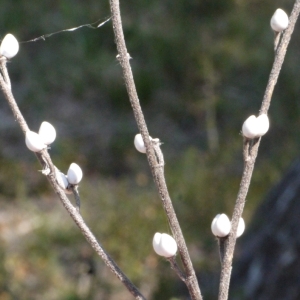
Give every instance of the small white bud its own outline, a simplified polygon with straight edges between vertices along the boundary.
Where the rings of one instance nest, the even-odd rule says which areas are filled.
[[[269,119],[267,115],[266,114],[262,114],[256,118],[256,116],[252,115],[245,120],[242,127],[242,132],[244,136],[250,139],[263,136],[268,130],[269,128]]]
[[[156,232],[153,238],[153,244],[152,242],[154,250],[158,255],[163,256],[163,252],[160,246],[160,243],[162,234],[157,232],[157,234]]]
[[[80,166],[75,163],[72,163],[69,168],[67,174],[68,182],[71,184],[78,184],[81,180],[83,176],[82,170],[81,170]]]
[[[4,38],[1,43],[0,50],[0,55],[8,58],[12,58],[13,57],[18,53],[19,49],[19,44],[16,38],[11,34],[7,34]]]
[[[158,255],[169,258],[170,257],[174,256],[176,253],[178,248],[175,239],[171,236],[167,234],[163,233],[156,233],[153,238],[153,246],[154,250]]]
[[[68,179],[67,178],[65,174],[64,174],[55,167],[55,174],[57,182],[62,189],[63,189],[66,194],[71,194],[72,192],[71,190],[67,190],[67,188],[69,185]]]
[[[271,19],[270,24],[272,29],[277,32],[280,32],[284,30],[288,27],[289,23],[289,19],[287,15],[283,10],[279,8],[279,9],[276,10]]]
[[[65,190],[68,187],[69,183],[65,174],[64,174],[55,167],[56,179],[60,187]]]
[[[218,214],[213,220],[211,225],[211,229],[213,234],[218,237],[223,237],[227,236],[230,232],[231,228],[231,223],[229,219],[226,214]]]
[[[40,136],[36,133],[32,131],[27,131],[25,137],[25,142],[28,149],[34,152],[38,152],[46,148],[46,146],[43,142]]]
[[[141,134],[136,134],[134,139],[134,143],[135,147],[138,151],[142,153],[146,153],[146,148]],[[150,140],[152,140],[151,136],[150,138],[149,136]]]
[[[245,223],[243,218],[240,218],[238,225],[236,237],[238,238],[239,237],[242,235],[245,229]]]
[[[251,115],[251,116],[247,118],[243,124],[242,128],[242,132],[244,136],[250,139],[252,139],[256,137],[257,133],[257,126],[256,117],[253,115]]]
[[[56,131],[54,127],[49,122],[43,121],[45,122],[42,122],[40,127],[39,130],[39,134],[44,143],[44,144],[48,145],[54,142],[54,141],[56,137]]]
[[[262,136],[266,134],[269,128],[269,119],[267,115],[266,114],[262,114],[258,116],[256,120],[257,124],[257,136]]]

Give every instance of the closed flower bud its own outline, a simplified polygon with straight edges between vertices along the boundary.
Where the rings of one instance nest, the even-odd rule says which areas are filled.
[[[154,251],[159,255],[168,258],[174,256],[177,252],[177,248],[178,250],[177,244],[174,238],[171,236],[167,234],[163,233],[156,233],[154,236],[153,241],[153,245]]]
[[[49,122],[43,121],[39,129],[39,134],[44,143],[44,144],[48,145],[54,142],[54,141],[56,137],[56,131],[54,127]]]
[[[270,24],[272,29],[277,32],[280,32],[284,30],[288,27],[289,23],[289,19],[287,15],[283,10],[279,8],[279,9],[276,10],[271,19]]]
[[[267,115],[265,114],[261,114],[261,115],[257,117],[253,115],[252,115],[246,119],[247,120],[243,123],[242,130],[243,136],[247,137],[247,138],[251,139],[263,136],[268,130],[269,128],[269,119]]]
[[[38,152],[46,148],[46,146],[43,142],[43,141],[39,135],[39,134],[36,133],[32,131],[27,131],[25,137],[25,142],[28,149],[34,152]]]
[[[248,138],[251,139],[255,138],[257,134],[257,126],[256,117],[253,115],[251,115],[251,116],[247,118],[245,122],[243,123],[242,130],[243,135]]]
[[[138,151],[142,153],[146,153],[146,148],[141,134],[136,134],[135,138],[134,139],[134,143],[135,147]],[[150,140],[152,140],[151,136],[150,138],[149,136]]]
[[[242,235],[245,229],[245,223],[243,218],[240,218],[238,225],[236,237],[238,238],[239,237]]]
[[[231,228],[231,223],[229,219],[226,214],[218,214],[213,220],[211,225],[211,229],[213,234],[218,237],[223,237],[227,236],[230,232]]]
[[[55,167],[56,178],[57,182],[61,188],[65,190],[68,187],[69,183],[65,174],[64,174]]]
[[[67,174],[68,181],[69,183],[74,185],[79,183],[81,180],[83,176],[82,170],[81,170],[80,166],[75,163],[72,163],[69,168]]]
[[[19,44],[16,38],[11,34],[7,34],[4,38],[1,43],[0,50],[0,55],[9,58],[9,59],[13,57],[18,53],[19,49]]]
[[[67,190],[67,189],[69,185],[68,179],[67,178],[65,174],[64,174],[55,167],[55,174],[56,180],[59,186],[63,189],[66,194],[70,194],[73,192],[69,190]]]
[[[258,136],[262,136],[266,134],[269,128],[269,119],[267,115],[266,114],[262,114],[258,116],[256,120],[257,124],[257,134]]]

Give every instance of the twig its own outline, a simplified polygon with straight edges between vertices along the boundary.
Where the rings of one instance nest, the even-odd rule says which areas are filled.
[[[232,228],[228,238],[225,243],[225,254],[222,266],[219,290],[219,295],[218,300],[227,300],[232,266],[232,262],[236,240],[236,235],[238,224],[244,208],[246,197],[249,187],[260,142],[260,139],[252,140],[248,140],[246,139],[244,143],[244,168],[239,191],[233,213],[232,220]],[[300,11],[300,0],[296,0],[289,21],[289,26],[284,33],[277,51],[264,96],[260,110],[260,114],[267,114],[270,105],[271,99],[284,59],[291,36]]]
[[[223,264],[224,257],[225,253],[225,243],[228,238],[227,236],[225,237],[217,237],[219,249],[219,253],[221,265]]]
[[[182,281],[185,282],[187,278],[186,277],[185,275],[181,270],[178,265],[176,261],[176,257],[174,255],[173,257],[167,258],[166,258],[170,263],[171,267]]]
[[[71,188],[72,191],[74,196],[76,205],[76,210],[77,208],[78,213],[80,213],[80,209],[81,203],[79,194],[78,189],[78,185],[72,185]]]
[[[275,55],[277,50],[280,40],[281,34],[281,32],[274,31],[274,49]]]
[[[11,90],[11,84],[10,80],[6,66],[7,59],[6,58],[6,57],[1,56],[3,57],[0,57],[1,72],[3,76],[4,80],[7,85],[8,89]]]
[[[119,0],[110,0],[110,4],[112,16],[112,20],[116,44],[118,52],[118,59],[123,71],[123,75],[129,98],[139,130],[143,138],[146,148],[146,152],[151,171],[163,204],[164,209],[166,213],[172,233],[178,245],[179,252],[187,279],[185,282],[188,288],[192,300],[201,300],[202,298],[196,275],[192,264],[184,238],[170,198],[165,180],[163,170],[160,166],[151,142],[149,138],[149,134],[139,101],[129,61],[130,57],[128,54],[125,42],[122,26],[119,4]]]
[[[41,151],[35,153],[39,161],[44,169],[49,168],[50,172],[46,175],[49,181],[55,192],[58,196],[63,205],[86,239],[91,246],[102,259],[106,265],[111,271],[124,285],[128,290],[136,299],[141,300],[145,300],[145,298],[140,292],[121,270],[111,257],[107,254],[88,227],[76,208],[72,204],[58,184],[56,178],[55,174],[56,174],[54,165],[46,148]],[[10,90],[0,74],[0,85],[5,97],[9,104],[15,117],[19,124],[24,134],[29,130],[28,126],[18,107],[16,102]],[[2,66],[5,70],[7,72],[6,66],[4,63]],[[76,202],[78,201],[76,198]]]
[[[20,111],[18,106],[14,98],[10,88],[4,80],[2,76],[0,76],[0,85],[3,93],[12,111],[16,121],[18,122],[24,134],[28,131],[29,131],[29,128],[21,112]],[[8,75],[7,69],[6,66],[6,59],[5,57],[1,57],[1,69],[3,73]]]

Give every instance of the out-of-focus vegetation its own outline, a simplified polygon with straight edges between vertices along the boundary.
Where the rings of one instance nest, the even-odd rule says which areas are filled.
[[[243,121],[251,114],[257,114],[273,60],[273,34],[269,25],[270,17],[278,6],[290,12],[294,1],[249,0],[211,1],[161,1],[121,1],[124,30],[141,104],[152,136],[162,139],[166,164],[165,169],[170,192],[197,271],[205,300],[216,296],[219,264],[216,243],[210,232],[210,221],[219,212],[231,214],[242,171],[242,139],[240,132]],[[82,214],[103,246],[150,299],[185,299],[186,289],[178,281],[166,262],[154,254],[151,243],[155,231],[170,232],[148,168],[146,158],[133,148],[133,139],[137,131],[117,60],[111,22],[96,30],[85,28],[52,36],[44,41],[21,44],[20,52],[8,65],[15,97],[31,129],[36,131],[42,121],[47,120],[57,128],[58,137],[51,149],[52,160],[64,173],[73,160],[83,168],[85,177],[80,187],[82,199]],[[0,187],[1,199],[0,222],[0,299],[132,299],[128,293],[106,269],[102,262],[93,253],[49,187],[47,181],[38,171],[40,167],[32,154],[25,147],[24,138],[2,96],[0,96]],[[300,88],[299,83],[299,25],[293,37],[274,95],[270,111],[271,129],[262,141],[244,216],[249,223],[253,211],[269,188],[279,179],[287,165],[298,155],[300,140],[298,132],[300,108],[298,97]],[[12,1],[2,0],[0,12],[1,37],[10,31],[22,42],[45,34],[108,18],[110,13],[108,1]]]

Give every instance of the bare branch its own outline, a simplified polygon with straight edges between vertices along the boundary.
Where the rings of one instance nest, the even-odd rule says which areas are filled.
[[[0,59],[1,65],[1,70],[5,77],[5,82],[2,76],[0,76],[0,85],[3,93],[12,111],[16,121],[18,122],[24,134],[28,131],[29,131],[29,128],[21,112],[20,111],[18,106],[12,94],[10,84],[7,84],[7,81],[11,82],[6,78],[9,78],[6,66],[6,62],[7,60],[3,55]]]
[[[49,169],[50,171],[45,173],[52,187],[65,208],[88,242],[112,272],[124,285],[135,298],[139,300],[145,300],[145,298],[134,285],[120,269],[110,256],[107,254],[101,245],[97,240],[79,213],[79,209],[75,208],[58,184],[56,178],[55,167],[46,148],[41,151],[35,153],[44,170],[45,169]],[[29,130],[28,126],[20,111],[8,85],[0,74],[0,85],[5,97],[8,102],[10,107],[24,134]],[[8,74],[5,63],[2,66],[8,77]],[[76,203],[78,207],[78,200],[76,197]]]
[[[11,90],[11,84],[10,80],[6,66],[7,58],[3,56],[0,59],[0,64],[1,72],[3,76],[4,80],[7,85],[8,89]]]
[[[80,198],[78,190],[78,185],[72,185],[70,189],[72,190],[75,200],[76,206],[76,208],[79,214],[80,211],[80,209],[81,203]]]
[[[125,42],[122,26],[119,4],[119,0],[110,0],[113,27],[115,36],[115,40],[118,52],[118,59],[121,65],[123,71],[123,75],[130,101],[139,130],[143,138],[146,148],[146,152],[148,160],[152,173],[155,182],[162,201],[163,206],[167,216],[172,233],[177,243],[180,255],[186,275],[187,279],[185,282],[189,290],[190,295],[193,300],[201,300],[202,298],[197,279],[178,220],[172,204],[164,177],[163,168],[161,168],[154,149],[149,137],[149,133],[147,127],[141,108],[134,81],[133,76],[129,62],[130,57],[128,54]]]
[[[245,138],[244,143],[244,168],[240,186],[232,218],[232,228],[228,238],[225,243],[225,254],[222,266],[219,290],[219,300],[227,300],[232,266],[232,262],[236,240],[236,234],[239,221],[243,211],[247,194],[249,187],[260,142],[260,139],[249,140]],[[270,105],[271,99],[284,59],[291,36],[300,11],[300,0],[296,0],[290,17],[289,26],[284,33],[279,46],[277,50],[273,65],[262,103],[260,110],[260,114],[267,114]]]
[[[166,258],[170,263],[171,267],[182,281],[185,282],[187,278],[186,277],[185,275],[181,270],[176,261],[176,257],[174,255],[173,257],[167,258]]]

